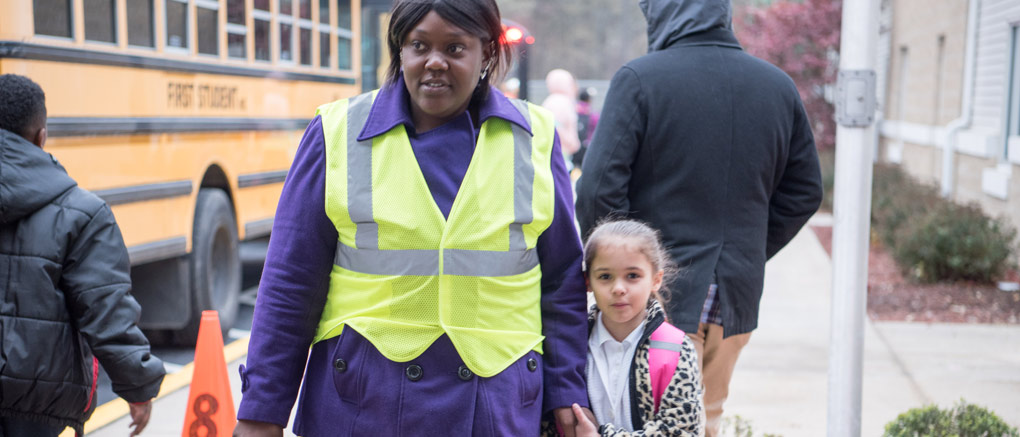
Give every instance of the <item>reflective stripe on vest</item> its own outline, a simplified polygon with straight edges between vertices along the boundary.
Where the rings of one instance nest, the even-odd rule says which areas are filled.
[[[553,126],[551,115],[539,108],[511,100],[532,127],[532,133],[513,123],[494,117],[482,124],[475,151],[447,219],[442,216],[422,176],[403,125],[367,141],[357,141],[373,104],[374,92],[319,107],[327,149],[326,208],[339,236],[327,301],[314,341],[319,341],[339,335],[345,325],[364,335],[386,358],[402,362],[417,358],[439,335],[448,334],[468,368],[481,376],[493,376],[532,349],[541,352],[540,271],[535,243],[552,219],[554,198],[551,165]]]

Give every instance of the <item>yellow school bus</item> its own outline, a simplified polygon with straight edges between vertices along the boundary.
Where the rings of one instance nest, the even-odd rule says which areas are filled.
[[[142,327],[167,332],[179,343],[193,343],[202,309],[217,309],[224,328],[233,325],[241,286],[240,242],[268,236],[282,186],[302,133],[319,104],[356,94],[376,85],[379,56],[375,49],[363,65],[362,48],[379,42],[361,38],[362,3],[384,12],[388,2],[349,0],[1,0],[0,5],[0,74],[12,73],[28,76],[41,85],[47,97],[49,139],[46,148],[81,186],[96,193],[112,207],[130,253],[134,294],[142,306]],[[378,14],[367,18],[373,28],[378,26]],[[367,81],[361,81],[363,71],[371,72]]]

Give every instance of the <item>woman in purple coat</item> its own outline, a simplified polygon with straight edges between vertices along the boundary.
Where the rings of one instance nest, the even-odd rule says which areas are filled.
[[[301,387],[293,432],[299,435],[537,435],[542,417],[557,421],[567,436],[573,434],[572,402],[588,406],[584,379],[586,323],[580,244],[574,226],[570,185],[550,114],[533,105],[506,98],[488,84],[505,73],[511,52],[505,41],[495,0],[399,0],[393,8],[388,32],[391,60],[387,82],[381,90],[323,105],[305,132],[281,195],[256,306],[246,366],[241,366],[242,396],[235,435],[281,435]]]

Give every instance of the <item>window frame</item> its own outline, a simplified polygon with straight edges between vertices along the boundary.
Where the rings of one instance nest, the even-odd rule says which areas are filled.
[[[336,54],[335,62],[330,66],[336,68],[336,71],[347,72],[355,72],[354,57],[355,50],[353,26],[355,19],[353,4],[352,0],[335,0],[331,2],[336,5],[335,10],[333,14],[336,20],[336,25],[333,29],[334,33],[332,42],[337,42],[332,53]],[[346,1],[350,5],[351,13],[351,29],[340,27],[340,13],[339,2]],[[350,68],[341,68],[340,49],[340,38],[346,39],[350,45],[349,58],[349,62]]]
[[[200,58],[213,59],[220,59],[221,55],[220,50],[220,43],[225,40],[225,28],[221,29],[219,16],[223,5],[221,5],[219,0],[191,0],[194,5],[194,20],[189,20],[189,24],[193,21],[195,26],[195,36],[194,54]],[[204,9],[215,12],[216,16],[217,28],[214,34],[216,39],[214,46],[216,49],[216,53],[202,53],[199,48],[199,42],[200,42],[198,21],[199,9]],[[226,9],[223,9],[224,14]]]
[[[111,13],[112,11],[111,21],[112,29],[111,27],[113,41],[105,41],[90,39],[88,37],[88,31],[86,5],[85,4],[86,0],[72,0],[72,10],[74,1],[80,1],[83,15],[82,20],[83,20],[82,39],[85,44],[96,45],[111,47],[120,47],[119,34],[118,7],[120,2],[116,0],[108,0],[111,5]]]
[[[254,2],[251,12],[251,28],[250,26],[252,44],[251,47],[252,59],[255,63],[264,64],[272,64],[274,61],[274,39],[273,37],[275,33],[273,28],[276,22],[275,15],[270,11],[254,8]],[[268,59],[258,59],[256,37],[257,39],[256,26],[258,21],[267,23],[268,27],[268,33],[267,37],[269,54]],[[271,3],[270,8],[273,8]]]
[[[277,51],[276,61],[277,65],[290,66],[295,66],[299,65],[299,54],[296,49],[298,45],[296,35],[298,34],[297,29],[297,21],[296,17],[297,9],[295,0],[289,0],[291,3],[291,15],[280,13],[282,0],[275,0],[277,10],[275,23],[271,27],[271,32],[275,28],[277,38],[276,38],[278,50]],[[291,59],[287,60],[283,59],[284,48],[283,43],[283,25],[290,25],[290,47]],[[273,39],[272,36],[270,39],[272,44]]]
[[[156,51],[159,43],[157,35],[156,16],[156,12],[157,4],[156,0],[143,0],[149,2],[150,6],[150,30],[153,44],[150,46],[142,46],[131,44],[130,31],[130,17],[128,11],[128,2],[124,1],[125,7],[125,15],[127,22],[125,24],[125,44],[127,48],[134,49]]]
[[[76,40],[75,36],[77,29],[75,25],[75,0],[65,0],[68,7],[67,15],[68,19],[68,26],[67,28],[69,32],[67,37],[55,35],[39,34],[35,24],[36,11],[35,10],[35,0],[31,1],[32,23],[32,37],[35,38],[49,39],[53,41],[61,41],[65,42],[70,41],[72,42]],[[84,29],[82,29],[83,33],[84,35]]]
[[[178,55],[191,55],[191,51],[194,46],[191,35],[191,23],[192,19],[190,11],[190,0],[163,0],[163,45],[163,52]],[[171,2],[180,3],[185,5],[185,10],[187,14],[184,19],[185,27],[184,31],[185,41],[185,47],[177,47],[169,45],[170,30],[168,24],[168,16],[166,8]]]

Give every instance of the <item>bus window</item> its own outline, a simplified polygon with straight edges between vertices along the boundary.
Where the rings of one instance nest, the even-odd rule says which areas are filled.
[[[293,52],[293,25],[288,23],[281,22],[280,27],[280,61],[290,63],[294,61]]]
[[[188,21],[187,0],[165,0],[166,10],[166,33],[167,39],[166,44],[168,48],[188,49],[187,24]]]
[[[338,67],[342,70],[348,70],[352,69],[351,42],[353,35],[351,28],[351,22],[352,18],[351,11],[351,0],[337,0],[338,28],[337,27],[338,40],[337,50],[338,56]]]
[[[270,46],[270,22],[267,20],[261,20],[257,18],[254,20],[255,34],[255,59],[261,61],[271,61]],[[253,16],[258,17],[254,13]]]
[[[351,0],[338,0],[337,7],[338,5],[338,27],[349,30],[351,29]]]
[[[116,43],[115,30],[115,9],[113,0],[84,0],[85,30],[85,40],[112,43]]]
[[[300,61],[301,65],[312,65],[311,48],[311,36],[312,32],[310,28],[306,28],[302,25],[299,31],[300,36],[299,40],[300,48]]]
[[[330,15],[329,0],[319,0],[319,27],[320,33],[319,37],[320,59],[320,67],[326,68],[330,68],[332,64],[331,55],[331,38],[329,26],[330,26]]]
[[[342,35],[338,39],[338,46],[339,68],[342,70],[348,70],[352,69],[352,65],[351,52],[352,46],[350,37],[346,37]]]
[[[197,45],[198,53],[209,55],[218,55],[218,15],[219,3],[214,1],[196,1],[196,16],[197,20],[196,24],[198,44]]]
[[[311,12],[311,0],[299,0],[299,18],[305,20],[311,20],[312,17]]]
[[[128,42],[129,45],[141,47],[154,47],[153,22],[153,0],[126,0]]]
[[[254,9],[252,13],[254,25],[254,51],[255,59],[259,61],[271,61],[270,36],[270,25],[271,15],[269,12],[269,0],[255,0],[253,4]]]
[[[324,68],[329,68],[331,65],[331,58],[330,43],[331,39],[328,31],[320,32],[320,66]]]
[[[33,0],[33,6],[35,11],[45,11],[45,13],[34,13],[34,20],[35,34],[71,38],[71,0]]]
[[[243,59],[247,58],[246,41],[247,32],[244,0],[228,0],[227,5],[227,25],[226,23],[228,56],[232,58],[238,58]]]

